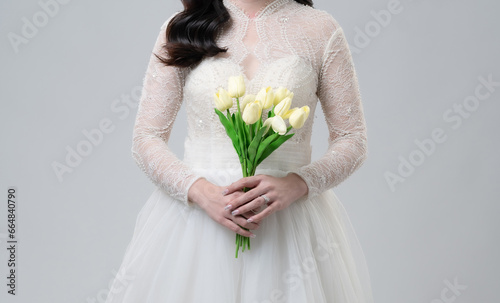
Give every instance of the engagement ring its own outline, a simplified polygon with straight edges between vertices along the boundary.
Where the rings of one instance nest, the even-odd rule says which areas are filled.
[[[261,197],[263,197],[266,203],[269,203],[270,201],[270,199],[264,194],[262,194]]]

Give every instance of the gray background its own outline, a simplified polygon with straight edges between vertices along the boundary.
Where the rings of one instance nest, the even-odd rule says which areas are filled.
[[[369,138],[369,157],[361,169],[334,190],[348,211],[367,258],[376,302],[384,303],[441,302],[500,302],[499,198],[499,85],[476,91],[482,77],[500,83],[500,37],[499,3],[494,1],[435,0],[401,0],[385,26],[375,24],[374,12],[387,11],[393,1],[316,0],[316,7],[330,12],[341,24],[351,45],[363,99]],[[0,109],[1,156],[0,161],[0,249],[0,302],[102,302],[132,234],[137,214],[155,188],[135,164],[130,151],[136,108],[125,103],[127,96],[137,95],[159,27],[172,13],[180,8],[180,1],[68,1],[44,21],[39,1],[0,1],[1,42]],[[18,189],[18,293],[15,297],[6,294],[7,256],[5,247],[8,185]],[[83,131],[98,128],[102,119],[112,122],[112,129],[71,172],[58,179],[52,167],[54,160],[64,164],[67,151],[86,140]],[[313,138],[314,160],[326,150],[326,126],[319,106]],[[183,107],[174,127],[169,145],[182,158],[186,122]],[[21,35],[25,17],[32,21],[35,16],[40,17],[38,31],[15,49],[9,39],[9,33]],[[441,129],[442,138],[426,155],[414,140],[428,143],[436,129]],[[414,161],[413,171],[397,172],[400,162]],[[391,187],[385,176],[400,174],[400,180]],[[469,105],[461,117],[455,109],[464,104]],[[462,285],[458,291],[450,288],[449,283]],[[473,96],[482,99],[474,105]],[[370,35],[362,39],[360,32]]]

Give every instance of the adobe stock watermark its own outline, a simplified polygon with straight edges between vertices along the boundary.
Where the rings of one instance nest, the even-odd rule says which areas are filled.
[[[89,303],[104,303],[107,299],[111,299],[115,295],[122,293],[129,285],[135,278],[135,275],[131,275],[127,274],[124,268],[121,268],[119,272],[113,270],[112,273],[114,277],[109,280],[108,287],[102,289],[98,291],[95,297],[87,297],[86,302]]]
[[[391,22],[394,15],[398,15],[405,9],[399,0],[390,0],[387,4],[386,9],[378,10],[380,11],[371,10],[370,14],[374,19],[369,21],[361,28],[357,26],[354,29],[355,33],[354,34],[353,43],[349,43],[349,47],[351,51],[355,54],[360,54],[362,50],[369,46],[373,39],[380,35],[383,29],[387,27]]]
[[[66,153],[63,160],[57,161],[56,160],[51,163],[51,167],[59,182],[63,183],[65,174],[73,173],[77,167],[82,163],[84,159],[89,157],[96,148],[103,143],[105,136],[114,132],[116,128],[116,124],[113,122],[114,118],[118,118],[120,120],[124,120],[130,116],[131,110],[137,108],[140,101],[142,86],[135,86],[129,94],[122,94],[121,97],[112,101],[110,107],[111,112],[115,114],[115,117],[106,117],[101,119],[96,127],[89,129],[83,129],[81,132],[82,139],[72,146],[66,145],[65,149]]]
[[[305,258],[298,264],[293,265],[286,271],[282,275],[282,279],[285,284],[287,284],[289,289],[293,290],[299,287],[303,281],[310,278],[311,274],[317,272],[319,262],[325,261],[330,258],[334,251],[339,249],[339,244],[330,240],[326,241],[323,239],[319,239],[318,244],[314,249],[313,255],[311,255]],[[287,302],[287,297],[285,293],[282,289],[273,289],[265,300],[255,300],[251,303],[278,303]]]
[[[421,140],[417,139],[414,140],[415,148],[405,157],[401,155],[398,157],[399,163],[395,172],[387,170],[384,174],[385,179],[392,193],[396,191],[396,185],[402,183],[411,176],[415,172],[417,167],[422,166],[427,159],[434,154],[440,144],[444,143],[447,139],[447,132],[444,128],[437,127],[432,130],[430,136]],[[478,77],[478,83],[474,90],[474,94],[466,97],[459,103],[455,103],[452,107],[444,111],[442,115],[443,121],[448,124],[450,130],[458,130],[463,124],[465,120],[470,118],[479,108],[482,103],[479,101],[484,101],[490,98],[492,94],[496,91],[496,88],[500,86],[500,82],[495,82],[491,73],[487,77],[481,76]]]
[[[458,297],[463,293],[461,292],[469,287],[466,285],[462,285],[458,283],[458,279],[456,276],[453,281],[453,283],[446,279],[443,281],[445,285],[445,287],[441,290],[439,299],[434,299],[429,303],[452,303],[456,301]]]
[[[12,31],[7,34],[7,37],[15,53],[19,53],[19,49],[21,45],[29,43],[31,39],[37,36],[40,30],[49,24],[49,22],[59,14],[62,6],[67,4],[72,0],[40,0],[38,3],[40,9],[29,18],[25,17],[21,18],[22,24],[20,29],[17,33]]]

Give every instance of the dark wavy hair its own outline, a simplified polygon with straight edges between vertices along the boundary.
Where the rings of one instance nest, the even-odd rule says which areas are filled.
[[[165,58],[155,54],[156,57],[167,66],[188,67],[200,62],[205,57],[212,57],[221,52],[226,52],[227,48],[221,48],[216,44],[215,40],[219,31],[229,22],[230,16],[222,0],[182,0],[184,7],[183,11],[173,17],[166,30],[166,39],[167,43],[162,46],[163,50],[167,55]],[[295,0],[296,2],[313,7],[313,0]]]

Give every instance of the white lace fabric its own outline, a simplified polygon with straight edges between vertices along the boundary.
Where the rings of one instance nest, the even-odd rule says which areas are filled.
[[[294,92],[292,107],[310,106],[311,114],[302,128],[290,130],[295,134],[259,166],[283,169],[298,174],[308,185],[308,198],[314,197],[339,184],[355,171],[365,160],[367,152],[366,129],[357,77],[347,42],[342,29],[335,19],[328,13],[299,4],[292,0],[274,0],[258,13],[255,18],[250,18],[230,0],[223,0],[231,16],[231,22],[218,36],[217,45],[228,48],[228,52],[204,60],[195,66],[188,68],[166,67],[153,54],[163,54],[161,47],[166,42],[165,31],[170,18],[162,25],[149,62],[143,82],[143,88],[134,128],[132,154],[138,165],[153,182],[172,196],[189,205],[188,192],[193,183],[204,176],[198,168],[219,166],[221,169],[240,165],[229,138],[214,111],[213,95],[219,86],[227,88],[227,77],[243,74],[246,79],[247,93],[256,94],[261,87],[270,86],[276,88],[283,86]],[[310,162],[310,143],[315,109],[319,100],[328,126],[328,149],[322,157]],[[175,118],[184,101],[186,105],[188,126],[184,160],[180,160],[167,145]],[[297,157],[284,157],[288,152],[293,153]],[[226,153],[216,152],[222,149],[231,150]],[[263,116],[267,117],[267,110],[263,110]]]

